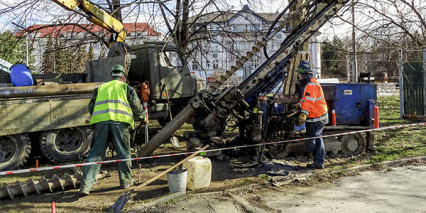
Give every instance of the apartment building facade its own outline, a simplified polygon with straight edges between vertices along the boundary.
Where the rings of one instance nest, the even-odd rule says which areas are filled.
[[[191,45],[198,45],[198,47],[188,62],[192,70],[192,73],[200,76],[205,79],[207,85],[212,82],[226,71],[230,69],[235,63],[238,58],[245,55],[259,41],[267,34],[270,26],[280,13],[256,13],[250,9],[246,4],[241,10],[222,13],[214,13],[199,17],[195,22],[191,30],[202,36],[209,37],[209,39],[202,40]],[[229,79],[225,86],[239,84],[259,67],[263,63],[267,60],[262,50],[248,62]],[[320,76],[320,45],[317,41],[316,36],[312,36],[310,42],[311,63],[318,77]],[[267,52],[269,56],[279,49],[282,42],[289,33],[290,28],[289,25],[279,32],[268,43],[267,48]],[[277,26],[285,20],[285,16],[278,21]]]

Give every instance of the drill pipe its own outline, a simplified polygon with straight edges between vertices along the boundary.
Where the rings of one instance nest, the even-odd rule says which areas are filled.
[[[0,188],[0,199],[8,197],[12,199],[22,194],[26,197],[33,192],[37,192],[37,194],[41,194],[44,191],[49,190],[49,192],[53,192],[55,189],[59,188],[65,190],[66,187],[71,186],[77,188],[82,178],[82,174],[81,171],[75,171],[74,175],[70,175],[66,172],[62,178],[61,178],[54,174],[51,179],[47,179],[43,176],[37,181],[30,179],[25,183],[16,182],[14,185],[9,185],[5,183]],[[107,177],[107,172],[97,174],[97,179],[101,179]]]
[[[0,98],[9,98],[28,97],[43,96],[56,95],[79,94],[92,93],[97,87],[101,83],[96,82],[94,83],[88,83],[66,84],[50,85],[34,86],[12,87],[0,87]]]

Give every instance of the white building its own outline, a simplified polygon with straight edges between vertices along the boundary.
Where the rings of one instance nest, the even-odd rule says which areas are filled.
[[[246,55],[246,52],[251,51],[251,48],[266,35],[273,21],[278,17],[279,13],[254,13],[246,4],[240,11],[225,13],[214,13],[199,17],[191,29],[193,33],[196,32],[199,37],[205,36],[211,38],[202,40],[196,43],[192,43],[192,45],[199,45],[189,61],[190,68],[192,69],[192,73],[200,75],[206,82],[213,81],[226,70],[230,70],[231,66],[235,65],[237,58]],[[256,55],[230,78],[226,85],[238,85],[266,60],[262,50]],[[312,36],[310,45],[311,63],[318,76],[320,73],[320,46],[315,37]],[[275,51],[279,49],[281,43],[286,37],[289,32],[289,26],[287,26],[272,39],[268,42],[267,49],[268,55],[271,56]],[[281,18],[276,26],[285,19]],[[192,16],[192,20],[196,19]]]
[[[71,43],[77,43],[85,45],[87,50],[88,50],[90,44],[93,44],[95,60],[99,58],[101,51],[108,53],[107,47],[102,42],[94,40],[96,38],[93,35],[103,36],[108,41],[111,34],[97,25],[93,24],[84,24],[74,25],[70,24],[70,25],[59,26],[41,25],[33,25],[27,28],[27,30],[32,32],[27,36],[31,50],[32,48],[31,54],[35,56],[35,63],[33,64],[36,72],[39,71],[42,65],[43,55],[46,49],[48,38],[53,38],[51,39],[60,38]],[[127,31],[126,44],[130,45],[139,44],[144,40],[161,40],[161,34],[157,32],[146,23],[122,23]],[[18,37],[25,34],[24,30],[16,35]]]

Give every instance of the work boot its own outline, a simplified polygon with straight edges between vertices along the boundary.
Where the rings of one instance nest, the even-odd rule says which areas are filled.
[[[315,162],[311,164],[307,164],[307,166],[305,167],[312,169],[324,169],[324,165],[320,163]]]
[[[122,185],[119,187],[122,189],[126,189],[134,185],[134,180],[132,180],[130,184]]]
[[[81,197],[89,195],[89,191],[84,190],[80,190],[79,194]]]

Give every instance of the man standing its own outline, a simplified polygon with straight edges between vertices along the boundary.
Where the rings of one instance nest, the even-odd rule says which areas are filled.
[[[104,156],[110,141],[113,142],[118,159],[127,159],[131,157],[130,150],[130,139],[129,128],[134,128],[134,116],[141,119],[143,123],[149,122],[145,116],[145,112],[138,97],[136,92],[132,87],[125,83],[126,76],[123,66],[117,64],[112,68],[111,75],[111,81],[104,84],[99,85],[93,94],[88,107],[91,114],[91,119],[90,124],[94,126],[94,142],[88,154],[87,162],[95,162],[102,161],[102,156]],[[93,185],[97,175],[100,169],[100,165],[85,166],[80,192],[83,195],[88,195]],[[121,188],[127,188],[133,185],[131,165],[131,161],[118,162],[118,171]]]
[[[321,136],[325,125],[328,123],[328,110],[324,95],[322,88],[318,82],[314,77],[309,61],[303,60],[296,71],[298,74],[298,78],[301,90],[299,94],[300,102],[295,105],[295,107],[302,110],[295,124],[299,126],[306,122],[306,137],[316,137]],[[323,138],[315,138],[317,139],[305,140],[305,145],[314,157],[314,163],[306,165],[308,168],[319,169],[324,169],[324,158],[325,152]]]

